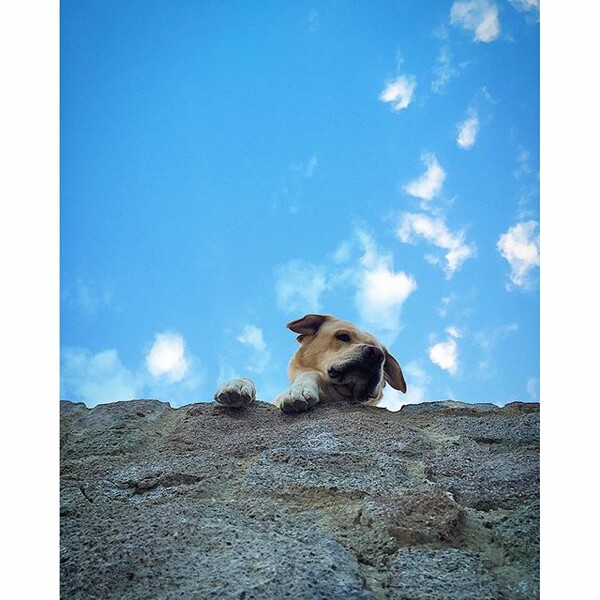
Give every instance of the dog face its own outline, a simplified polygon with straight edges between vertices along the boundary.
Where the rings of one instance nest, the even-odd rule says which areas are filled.
[[[323,398],[333,400],[351,399],[375,405],[381,398],[385,382],[405,393],[407,388],[400,365],[384,346],[371,335],[360,330],[352,324],[327,315],[310,314],[286,325],[290,330],[299,334],[297,338],[301,345],[291,360],[288,371],[291,381],[304,372],[316,372],[318,376],[320,394]]]

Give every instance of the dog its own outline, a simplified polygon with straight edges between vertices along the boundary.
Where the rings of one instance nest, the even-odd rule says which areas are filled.
[[[354,401],[369,405],[377,405],[381,398],[386,383],[406,394],[407,386],[399,363],[375,337],[360,330],[351,323],[340,320],[330,315],[310,314],[289,323],[287,327],[293,332],[299,334],[296,339],[301,344],[289,363],[288,374],[291,385],[275,399],[275,404],[286,413],[306,411],[320,402],[335,401]],[[230,381],[221,386],[215,395],[215,401],[221,405],[233,408],[246,406],[256,399],[256,391],[253,382],[245,378],[237,378]]]

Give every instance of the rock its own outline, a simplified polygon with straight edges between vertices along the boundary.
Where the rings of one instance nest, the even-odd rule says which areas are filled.
[[[339,595],[345,598],[368,600],[374,596],[364,588],[364,579],[355,556],[329,536],[299,519],[289,519],[284,509],[274,501],[228,500],[221,502],[180,499],[173,502],[159,502],[159,495],[149,501],[135,504],[138,510],[127,510],[126,505],[107,514],[104,510],[76,519],[66,518],[62,535],[70,540],[61,556],[64,597],[119,599],[148,598],[241,598],[252,599],[275,598],[330,598]]]
[[[457,536],[460,523],[460,507],[453,499],[451,495],[432,490],[425,491],[409,491],[394,495],[373,496],[366,499],[367,514],[373,519],[374,525],[383,527],[404,545],[431,543],[449,542]]]
[[[177,409],[156,400],[134,400],[88,408],[81,404],[61,402],[61,596],[71,599],[133,600],[150,598],[297,599],[468,599],[507,598],[519,600],[539,598],[539,405],[478,406],[449,401],[416,405],[396,413],[349,403],[324,405],[303,414],[286,415],[271,404],[258,401],[245,408],[231,409],[212,403],[197,403]]]
[[[389,597],[398,600],[496,600],[501,598],[496,584],[476,554],[469,551],[454,549],[431,550],[402,548],[395,555],[390,567]]]
[[[490,403],[479,403],[473,404],[450,400],[444,400],[446,401],[426,402],[415,404],[409,404],[405,405],[401,408],[401,412],[414,414],[419,413],[437,411],[448,413],[477,414],[493,412],[498,412],[503,409],[497,405]],[[514,406],[524,403],[514,402],[509,405]]]

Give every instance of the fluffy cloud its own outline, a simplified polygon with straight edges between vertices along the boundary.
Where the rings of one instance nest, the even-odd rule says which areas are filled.
[[[466,260],[475,256],[476,249],[474,244],[465,244],[465,231],[451,232],[441,218],[432,217],[422,213],[403,213],[397,233],[399,239],[404,243],[416,243],[419,239],[423,239],[437,247],[447,251],[444,256],[445,262],[444,270],[448,279],[454,274]],[[430,256],[429,262],[437,262],[437,258]]]
[[[383,263],[371,269],[365,269],[362,281],[356,297],[359,310],[363,318],[369,323],[380,329],[393,329],[397,328],[399,313],[402,305],[417,286],[414,278],[402,272],[395,272]]]
[[[442,369],[447,371],[451,374],[456,374],[458,367],[458,345],[456,339],[461,336],[457,328],[449,326],[446,330],[448,337],[446,341],[437,343],[431,346],[428,351],[429,357],[431,361]]]
[[[320,297],[329,287],[325,268],[299,259],[295,259],[283,265],[278,266],[275,270],[276,284],[276,294],[277,304],[280,309],[289,313],[303,313],[318,312],[321,308]]]
[[[400,314],[402,306],[407,299],[417,288],[417,284],[414,278],[402,271],[394,272],[392,255],[379,253],[374,242],[370,236],[364,232],[359,232],[358,237],[363,249],[363,254],[360,260],[360,272],[357,284],[356,305],[363,320],[366,324],[378,330],[387,332],[391,335],[396,335],[400,327]]]
[[[89,408],[100,403],[131,399],[139,396],[142,385],[140,379],[125,367],[120,361],[116,350],[111,349],[92,354],[88,349],[67,347],[62,349],[61,356],[61,398],[71,400],[83,400]]]
[[[300,260],[293,260],[275,268],[276,283],[275,290],[278,307],[285,312],[297,315],[321,311],[321,297],[323,293],[344,288],[354,294],[355,305],[364,326],[376,330],[378,335],[390,343],[400,330],[400,315],[403,303],[418,288],[415,279],[404,272],[394,270],[392,254],[380,252],[373,238],[363,230],[356,230],[354,236],[350,237],[328,256],[328,261],[322,265],[317,265]],[[250,340],[249,332],[244,332],[244,339]]]
[[[477,115],[474,111],[470,111],[469,114],[465,120],[457,125],[458,133],[456,142],[458,146],[466,150],[470,149],[475,143],[479,127],[479,120]]]
[[[500,31],[500,24],[498,18],[498,9],[496,5],[486,0],[469,0],[465,1],[456,1],[451,8],[451,24],[468,30],[474,32],[474,41],[481,42],[490,42],[498,38]]]
[[[449,307],[452,302],[454,298],[451,296],[446,296],[441,299],[440,306],[438,309],[438,313],[441,318],[444,319],[448,314]]]
[[[457,327],[453,326],[449,326],[445,330],[447,334],[454,338],[458,338],[462,337],[462,335],[460,331]]]
[[[431,88],[434,93],[440,93],[452,79],[458,76],[466,64],[464,63],[455,66],[452,61],[452,57],[448,48],[444,46],[440,50],[434,70],[435,78],[431,84]]]
[[[241,333],[236,339],[240,342],[248,345],[259,351],[265,350],[266,346],[264,339],[262,330],[254,325],[246,325],[243,329]]]
[[[183,337],[179,334],[171,332],[165,332],[156,334],[154,343],[151,348],[146,357],[146,365],[149,372],[156,377],[160,377],[165,376],[171,382],[178,382],[182,380],[188,372],[189,367],[188,360],[185,353],[185,345]]]
[[[271,359],[271,355],[264,340],[263,331],[256,326],[251,324],[244,327],[240,335],[236,336],[237,341],[253,349],[253,352],[249,363],[246,367],[247,370],[256,373],[263,373],[269,365]]]
[[[197,400],[199,391],[204,379],[201,365],[197,359],[186,354],[183,337],[178,334],[167,332],[156,334],[154,342],[147,354],[145,364],[140,364],[138,369],[133,371],[123,365],[115,349],[104,350],[94,354],[87,349],[81,348],[65,347],[61,349],[61,398],[71,400],[82,401],[90,407],[103,403],[140,398],[158,398],[169,401],[174,407]]]
[[[508,262],[510,266],[510,282],[506,287],[510,290],[513,286],[527,288],[531,286],[531,273],[540,264],[539,243],[538,222],[531,220],[525,222],[521,222],[510,228],[506,233],[501,235],[497,244],[498,251]]]
[[[437,196],[441,191],[446,175],[444,171],[433,154],[426,153],[421,156],[422,161],[426,166],[426,172],[422,175],[404,186],[404,190],[410,195],[427,201]]]
[[[381,93],[379,98],[382,102],[389,103],[394,111],[399,111],[408,107],[412,101],[412,97],[417,85],[414,76],[399,76],[393,81],[389,83]]]

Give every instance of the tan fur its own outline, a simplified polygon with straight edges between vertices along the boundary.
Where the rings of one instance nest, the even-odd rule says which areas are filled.
[[[291,385],[275,399],[275,404],[286,412],[298,412],[307,410],[319,402],[349,400],[375,405],[380,401],[386,383],[405,393],[407,388],[400,365],[382,344],[372,335],[360,330],[352,324],[329,315],[310,314],[286,324],[290,330],[299,334],[297,338],[300,346],[289,363],[288,372]],[[215,395],[215,400],[221,404],[233,408],[245,406],[254,401],[256,394],[254,385],[249,379],[234,379],[221,386]]]
[[[406,385],[401,368],[397,361],[375,337],[359,329],[351,323],[340,320],[332,316],[311,314],[287,324],[288,329],[300,334],[297,339],[301,345],[290,361],[288,375],[294,389],[297,381],[314,383],[318,392],[318,401],[337,400],[354,400],[375,406],[380,400],[386,382],[396,389],[406,393]],[[284,410],[302,410],[302,402],[294,402],[287,390],[277,398],[276,403]],[[354,367],[346,372],[347,367]],[[290,403],[289,408],[283,405]],[[292,408],[298,403],[298,408]]]

